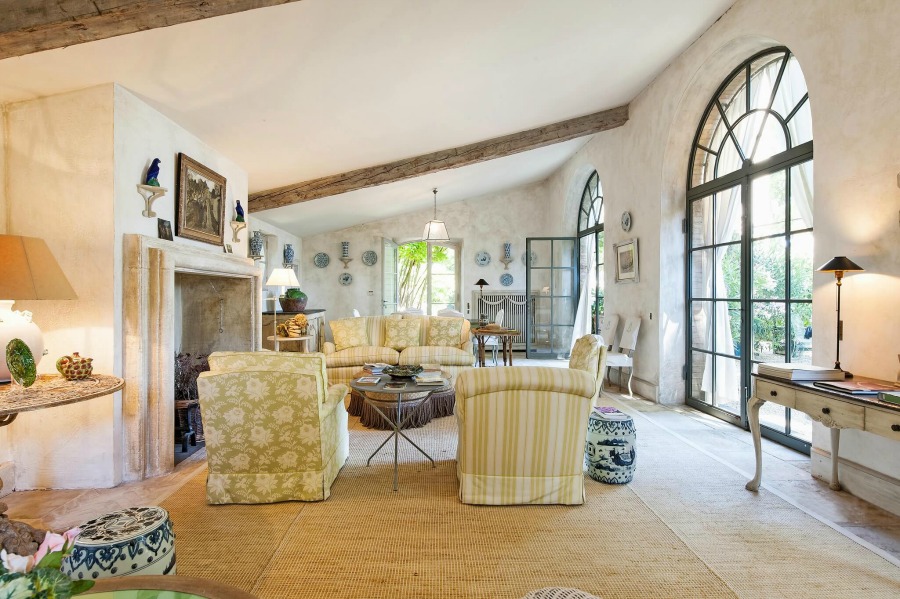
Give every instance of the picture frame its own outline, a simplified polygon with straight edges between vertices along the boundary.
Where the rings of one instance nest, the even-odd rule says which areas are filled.
[[[173,235],[170,221],[158,217],[158,238],[173,241]]]
[[[614,244],[616,260],[616,274],[615,279],[616,283],[623,282],[639,282],[639,259],[638,240],[635,238]]]
[[[226,178],[182,153],[178,153],[178,169],[176,211],[177,236],[222,246],[224,242],[225,209],[226,197]]]
[[[223,246],[224,252],[228,254],[233,254],[233,248],[231,244],[227,243],[226,242]]]

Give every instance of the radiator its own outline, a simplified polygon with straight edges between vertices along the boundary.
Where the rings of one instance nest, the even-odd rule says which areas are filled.
[[[528,301],[525,291],[509,291],[489,292],[482,295],[480,291],[474,290],[472,297],[472,306],[476,307],[471,313],[473,318],[477,318],[480,314],[484,314],[489,322],[494,322],[497,313],[500,309],[504,309],[503,327],[515,329],[521,333],[513,338],[513,350],[524,350],[526,342],[526,328]]]

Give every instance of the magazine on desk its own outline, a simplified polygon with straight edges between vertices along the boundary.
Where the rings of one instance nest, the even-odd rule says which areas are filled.
[[[894,391],[900,390],[900,385],[882,384],[869,381],[850,381],[817,381],[813,385],[826,389],[857,395],[877,395],[881,392]]]

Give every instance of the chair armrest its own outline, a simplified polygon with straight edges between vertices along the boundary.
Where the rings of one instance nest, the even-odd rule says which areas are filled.
[[[323,353],[326,355],[333,353],[336,351],[336,347],[334,343],[326,341],[323,345]]]
[[[461,349],[468,352],[468,353],[472,353],[474,350],[474,345],[473,338],[470,336],[468,340],[460,346],[460,350]]]
[[[344,400],[349,391],[349,386],[342,384],[335,384],[327,389],[326,397],[320,409],[320,414],[322,418],[329,416],[335,409],[338,404],[343,405]]]
[[[518,367],[482,368],[470,369],[459,373],[455,386],[458,408],[461,400],[478,395],[511,391],[543,391],[583,396],[587,398],[593,398],[598,386],[596,378],[585,371],[574,369],[532,366]]]

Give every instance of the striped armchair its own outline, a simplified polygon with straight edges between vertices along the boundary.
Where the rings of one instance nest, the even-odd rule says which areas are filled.
[[[599,395],[601,378],[605,368],[606,348],[599,336],[588,335],[579,339],[573,348],[568,369],[548,367],[505,367],[472,369],[459,373],[455,387],[459,438],[457,450],[457,471],[460,501],[471,504],[582,504],[584,500],[583,465],[588,416]]]
[[[315,501],[330,497],[330,487],[349,454],[348,418],[344,403],[348,388],[344,385],[328,386],[324,355],[268,352],[216,352],[209,356],[210,372],[203,372],[197,381],[208,456],[207,502],[211,504],[238,503],[269,503],[292,500]]]

